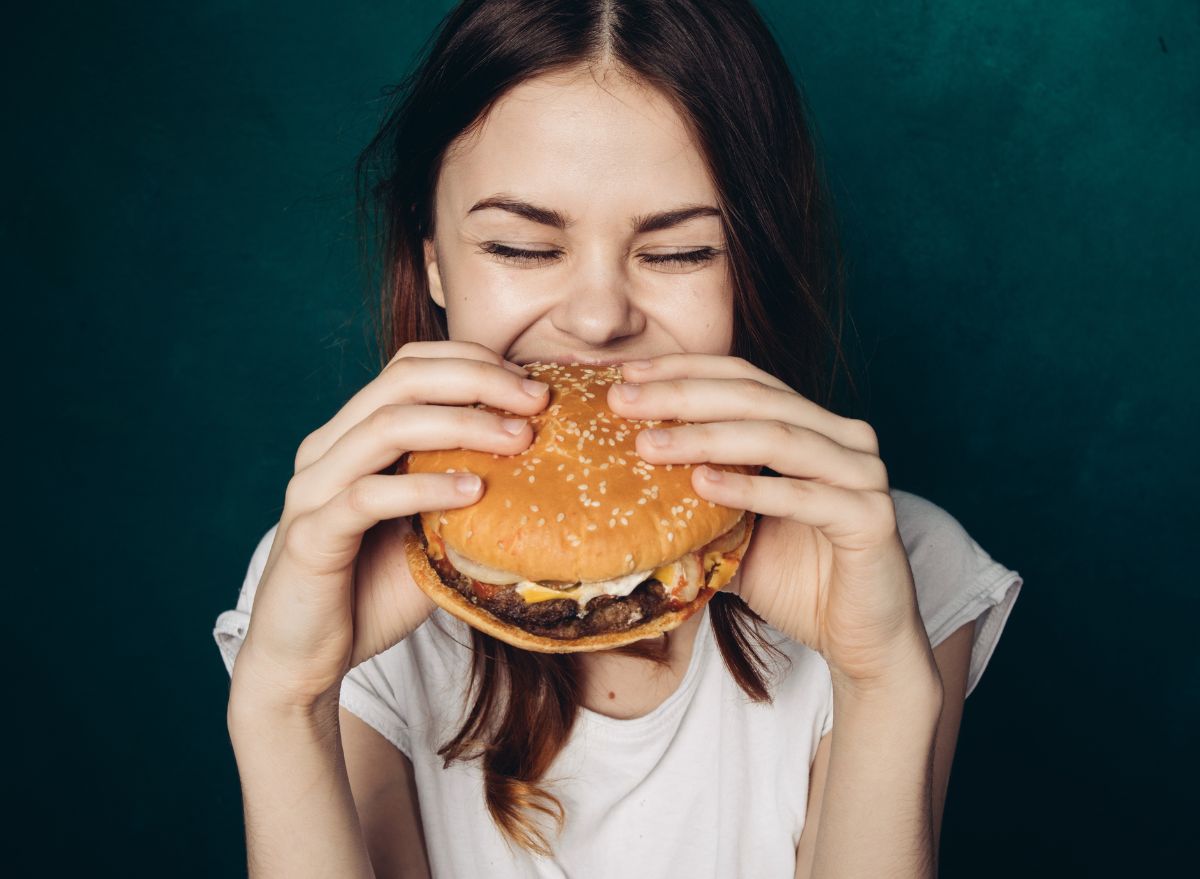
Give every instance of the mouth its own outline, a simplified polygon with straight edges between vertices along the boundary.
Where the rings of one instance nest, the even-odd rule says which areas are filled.
[[[530,357],[514,361],[519,365],[524,366],[532,362],[544,362],[560,364],[582,363],[591,366],[608,366],[620,364],[629,360],[637,359],[637,355],[630,355],[618,358],[593,358],[582,355],[563,354],[565,355],[539,356]]]

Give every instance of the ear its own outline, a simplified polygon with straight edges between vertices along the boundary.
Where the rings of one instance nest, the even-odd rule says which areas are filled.
[[[444,309],[446,304],[433,238],[425,238],[424,243],[425,264],[430,295],[434,302]]]

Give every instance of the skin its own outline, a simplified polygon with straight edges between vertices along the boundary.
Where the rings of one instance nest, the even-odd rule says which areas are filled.
[[[692,484],[699,497],[763,514],[759,532],[731,588],[774,627],[825,656],[834,680],[838,733],[823,743],[811,832],[802,839],[798,873],[828,876],[931,875],[934,867],[931,777],[936,734],[944,697],[942,679],[920,617],[912,575],[899,535],[876,435],[867,423],[834,415],[742,359],[730,358],[732,287],[724,253],[691,267],[647,265],[646,255],[724,246],[718,217],[708,216],[643,236],[635,235],[629,218],[685,204],[716,205],[715,188],[684,124],[666,99],[616,74],[583,72],[525,82],[495,108],[484,127],[449,155],[438,182],[435,238],[425,248],[431,295],[446,311],[451,338],[478,342],[518,363],[555,357],[623,362],[625,385],[610,388],[608,403],[619,416],[690,421],[690,426],[638,434],[638,453],[651,462],[760,464],[774,469],[780,476],[726,475],[713,483],[710,468],[695,467]],[[595,703],[635,665],[599,655],[588,658],[588,699]],[[565,228],[500,209],[471,210],[480,200],[496,196],[517,199],[563,214]],[[673,659],[673,679],[650,687],[650,707],[672,690],[695,634],[693,622]],[[542,252],[544,260],[498,256],[495,245]],[[597,687],[598,669],[609,676]]]
[[[809,814],[797,852],[797,876],[930,876],[935,827],[951,757],[970,642],[964,629],[932,653],[917,609],[911,572],[898,535],[877,442],[870,426],[829,413],[741,359],[730,358],[732,293],[719,220],[713,215],[638,233],[635,219],[688,205],[716,207],[716,192],[684,125],[664,98],[613,71],[583,71],[526,81],[499,102],[482,128],[456,145],[444,164],[436,192],[436,233],[425,249],[431,296],[446,312],[452,341],[410,343],[330,420],[301,443],[277,534],[254,600],[254,613],[232,677],[228,722],[242,783],[251,876],[426,874],[412,764],[379,734],[338,705],[338,687],[348,669],[403,639],[433,610],[395,550],[406,515],[472,503],[480,487],[455,492],[462,475],[383,473],[407,449],[464,447],[515,455],[532,440],[527,424],[505,432],[498,416],[463,405],[480,401],[523,416],[545,407],[544,387],[531,397],[515,364],[548,358],[618,362],[647,358],[648,368],[626,363],[623,377],[643,390],[637,399],[608,398],[613,411],[634,418],[678,418],[695,424],[671,430],[674,443],[657,447],[643,431],[637,449],[649,461],[753,463],[772,467],[779,477],[732,477],[711,485],[698,467],[692,484],[700,497],[761,513],[751,548],[729,586],[776,629],[822,653],[831,668],[837,721],[818,749],[810,779]],[[689,658],[699,616],[676,630],[669,672],[647,679],[644,664],[598,653],[587,659],[588,703],[615,716],[640,717],[672,692]],[[502,195],[560,212],[564,228],[495,208],[471,211],[481,200]],[[543,252],[541,262],[489,252],[500,245]],[[705,258],[690,264],[655,263],[654,259],[700,251]]]
[[[732,342],[732,288],[723,251],[698,264],[655,264],[650,260],[709,247],[720,252],[726,245],[718,216],[700,216],[670,228],[638,235],[631,228],[631,218],[688,205],[717,206],[716,189],[680,118],[664,98],[612,72],[601,80],[585,72],[533,79],[517,87],[494,108],[483,128],[447,155],[436,191],[436,237],[426,245],[426,263],[433,299],[446,310],[451,339],[480,342],[517,363],[564,354],[619,361],[672,352],[727,353]],[[502,194],[563,213],[571,224],[563,231],[497,208],[470,211],[479,200]],[[543,253],[544,261],[520,260],[483,252],[490,242]]]

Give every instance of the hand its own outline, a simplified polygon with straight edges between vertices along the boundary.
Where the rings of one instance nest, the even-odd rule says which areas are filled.
[[[462,492],[455,487],[462,474],[393,474],[394,465],[407,450],[466,448],[513,456],[529,446],[533,430],[518,419],[515,434],[504,429],[503,416],[464,404],[482,402],[511,413],[533,415],[550,399],[546,385],[534,396],[523,387],[526,371],[479,344],[443,341],[408,344],[326,424],[304,439],[298,451],[278,530],[256,594],[246,639],[235,665],[231,695],[249,692],[252,698],[302,708],[336,696],[347,670],[403,639],[429,616],[435,606],[412,580],[401,543],[413,513],[466,506],[479,500],[481,485]]]
[[[619,383],[611,386],[607,401],[616,414],[631,419],[675,419],[694,423],[662,430],[666,445],[656,446],[647,430],[637,437],[637,452],[650,463],[759,465],[777,474],[755,476],[724,472],[718,482],[705,478],[717,470],[695,467],[691,481],[699,498],[760,514],[750,545],[732,582],[727,586],[775,629],[823,654],[836,682],[864,689],[937,670],[917,604],[912,573],[897,528],[886,469],[879,456],[875,432],[867,423],[835,415],[795,392],[782,381],[737,357],[697,354],[670,354],[651,359],[649,368],[621,367],[624,381],[642,386],[635,400],[624,400]]]

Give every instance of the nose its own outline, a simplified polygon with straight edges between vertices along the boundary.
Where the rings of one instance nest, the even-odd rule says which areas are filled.
[[[563,333],[573,336],[592,349],[600,349],[626,337],[639,335],[645,327],[646,317],[633,300],[630,280],[614,257],[595,254],[578,267],[578,272],[567,281],[564,295],[553,311],[551,317],[552,324]]]

